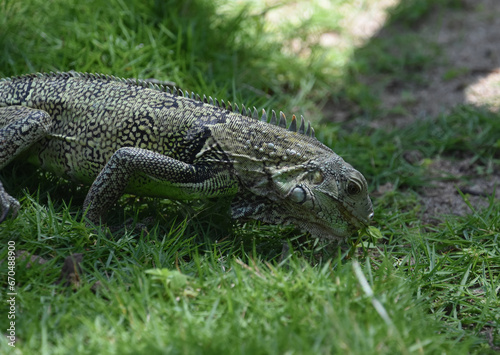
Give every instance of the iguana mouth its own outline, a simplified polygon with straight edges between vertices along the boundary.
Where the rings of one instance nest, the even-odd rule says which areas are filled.
[[[373,215],[373,212],[369,212],[371,213],[365,218],[360,216],[350,208],[340,205],[339,204],[338,209],[346,221],[347,221],[352,225],[359,229],[368,226]]]
[[[341,213],[354,225],[359,228],[365,227],[369,225],[370,223],[371,216],[373,216],[373,212],[371,212],[367,218],[364,218],[347,209],[343,210],[344,209],[341,209]]]

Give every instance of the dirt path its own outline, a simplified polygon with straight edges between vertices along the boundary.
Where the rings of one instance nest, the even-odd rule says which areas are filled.
[[[462,0],[462,7],[455,9],[439,9],[415,26],[414,34],[430,45],[437,45],[439,49],[434,62],[420,72],[421,82],[417,84],[394,80],[380,87],[380,78],[366,76],[364,80],[381,92],[380,96],[383,109],[389,110],[396,105],[404,105],[408,114],[400,115],[391,115],[385,118],[392,125],[404,125],[418,117],[435,116],[461,104],[487,105],[492,109],[498,110],[500,106],[500,0]],[[388,38],[402,30],[401,26],[393,25],[381,29],[374,37]]]
[[[391,74],[386,75],[378,73],[360,76],[359,80],[378,93],[382,115],[368,124],[377,128],[400,127],[408,125],[417,119],[434,117],[459,105],[466,104],[485,106],[490,110],[498,112],[500,108],[500,0],[461,0],[461,6],[449,9],[439,8],[410,27],[397,24],[385,24],[386,8],[397,4],[397,0],[368,1],[370,5],[348,20],[346,24],[351,41],[358,41],[363,46],[369,46],[372,41],[382,40],[395,46],[389,50],[397,52],[398,42],[396,38],[401,35],[401,31],[408,31],[419,39],[419,50],[435,51],[436,55],[431,64],[420,69],[418,73],[419,80],[414,81],[404,79],[416,73],[402,73],[401,78]],[[434,186],[425,188],[420,191],[423,221],[429,223],[439,222],[447,214],[463,215],[472,212],[456,189],[463,191],[473,207],[479,209],[488,205],[487,196],[491,196],[496,188],[496,198],[500,200],[500,165],[492,166],[493,174],[478,176],[475,163],[468,159],[455,159],[437,157],[429,170],[430,180]],[[382,193],[393,186],[389,184],[375,191],[375,196]],[[341,112],[336,119],[345,120],[346,112]],[[442,180],[443,176],[454,176],[456,179]],[[335,108],[329,107],[328,112],[333,112]]]

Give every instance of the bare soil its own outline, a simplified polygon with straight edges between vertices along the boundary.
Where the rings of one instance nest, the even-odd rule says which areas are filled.
[[[388,129],[406,126],[419,119],[433,117],[448,112],[458,105],[468,104],[485,107],[495,112],[500,111],[500,0],[462,0],[461,5],[455,8],[437,9],[409,28],[396,23],[385,25],[387,7],[394,6],[398,0],[369,1],[370,6],[349,20],[350,35],[362,45],[367,45],[376,38],[388,40],[404,31],[410,31],[421,39],[423,45],[436,46],[438,54],[432,64],[424,67],[417,73],[420,79],[416,82],[398,78],[389,73],[385,78],[383,74],[363,75],[359,79],[379,94],[381,111],[386,113],[367,124],[375,128]],[[424,222],[434,224],[442,220],[445,215],[464,215],[472,212],[470,207],[479,211],[489,203],[488,196],[496,195],[496,204],[500,198],[500,168],[499,164],[488,167],[490,173],[484,173],[485,169],[470,159],[458,157],[437,157],[429,169],[429,180],[432,186],[421,189],[422,217]],[[352,107],[341,108],[337,105],[327,105],[328,115],[335,121],[345,121]],[[384,193],[385,186],[375,191],[375,195]],[[467,197],[462,197],[458,190],[462,191]]]
[[[379,124],[395,125],[400,126],[424,116],[435,116],[461,104],[471,104],[488,107],[493,110],[500,110],[500,0],[462,0],[462,6],[455,9],[438,9],[414,27],[413,32],[424,41],[435,44],[439,47],[439,56],[432,65],[423,69],[419,74],[421,80],[418,84],[391,80],[390,85],[381,86],[376,83],[382,81],[377,77],[365,77],[366,82],[382,90],[380,95],[382,108],[389,109],[397,105],[403,105],[406,109],[406,114],[393,114],[383,119]],[[404,29],[396,24],[382,29],[374,36],[388,38]]]

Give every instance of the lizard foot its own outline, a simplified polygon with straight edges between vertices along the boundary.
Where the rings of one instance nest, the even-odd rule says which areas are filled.
[[[20,207],[20,203],[14,198],[7,193],[4,189],[2,184],[0,181],[0,223],[2,223],[6,218],[10,210],[11,212],[12,210],[12,218],[15,218]]]

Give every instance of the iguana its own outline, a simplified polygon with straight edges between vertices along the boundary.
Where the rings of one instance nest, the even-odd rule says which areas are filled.
[[[368,224],[373,215],[372,203],[368,195],[366,179],[359,172],[315,138],[314,130],[301,118],[299,123],[294,115],[288,128],[284,114],[266,113],[212,99],[142,80],[122,79],[110,75],[68,72],[29,75],[0,79],[0,170],[15,158],[23,158],[41,168],[91,186],[83,204],[87,219],[94,224],[100,223],[106,212],[124,193],[172,199],[193,199],[232,196],[231,209],[232,217],[254,219],[273,224],[292,224],[321,238],[343,238]],[[7,193],[0,182],[0,223],[5,219],[9,211],[15,217],[20,203]]]

